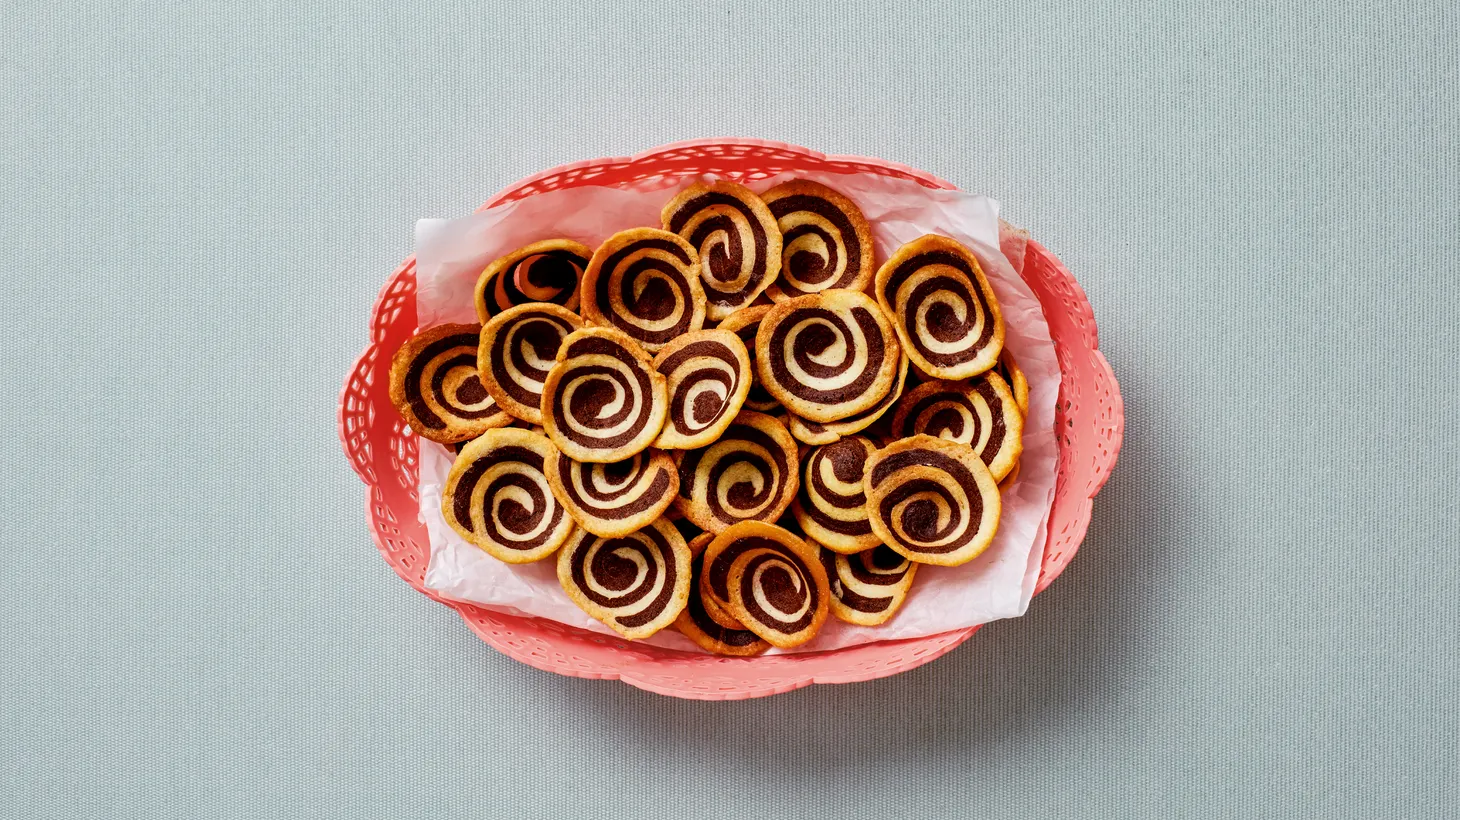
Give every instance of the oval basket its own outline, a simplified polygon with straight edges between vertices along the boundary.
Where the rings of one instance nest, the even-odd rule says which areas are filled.
[[[457,610],[473,632],[502,653],[537,668],[575,677],[617,679],[642,689],[683,698],[718,700],[766,696],[813,684],[863,681],[907,671],[945,654],[968,638],[977,628],[966,628],[921,638],[881,642],[821,652],[735,658],[688,653],[633,643],[546,620],[505,614],[468,604],[444,600],[423,587],[430,545],[417,513],[417,442],[388,400],[388,376],[392,355],[416,328],[414,258],[407,258],[381,289],[370,318],[370,342],[348,375],[340,398],[339,433],[349,462],[368,487],[367,519],[379,550],[397,574],[421,592]],[[1099,348],[1093,312],[1081,287],[1053,254],[1038,244],[1006,232],[1004,249],[1023,276],[1043,304],[1063,377],[1055,415],[1060,457],[1048,542],[1035,592],[1045,589],[1072,559],[1089,523],[1091,502],[1114,466],[1122,438],[1123,410],[1116,380]],[[496,195],[483,208],[569,187],[664,182],[710,173],[742,182],[789,172],[872,173],[916,181],[929,188],[953,189],[951,184],[922,171],[877,159],[828,155],[783,143],[731,138],[674,143],[627,158],[593,160],[558,167],[524,179]]]

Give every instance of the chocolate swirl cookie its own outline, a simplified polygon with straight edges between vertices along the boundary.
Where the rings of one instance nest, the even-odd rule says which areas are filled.
[[[687,604],[675,622],[675,627],[698,646],[712,653],[730,656],[753,656],[765,652],[771,645],[749,630],[718,606],[708,602],[703,592],[703,552],[714,536],[710,533],[704,533],[690,542],[690,550],[694,557],[692,563],[693,580]]]
[[[405,343],[394,355],[390,375],[390,399],[409,425],[419,435],[432,441],[447,444],[468,440],[490,429],[506,426],[513,420],[494,401],[483,385],[476,365],[480,327],[468,324],[449,324],[422,331]]]
[[[892,443],[872,455],[867,461],[864,485],[872,529],[881,541],[912,561],[949,566],[963,564],[980,554],[991,543],[998,526],[1002,506],[998,489],[987,467],[970,446],[925,435],[919,435]]]
[[[695,183],[678,194],[663,207],[661,217],[664,228],[686,239],[698,251],[699,275],[708,301],[707,318],[717,321],[748,305],[775,280],[780,270],[782,250],[781,234],[774,217],[761,199],[746,187],[732,182],[720,181],[709,185]]]
[[[794,180],[774,187],[761,196],[776,220],[782,235],[781,276],[766,290],[772,300],[779,301],[834,288],[865,291],[875,272],[873,238],[869,224],[856,204],[835,190],[808,180]]]
[[[896,439],[925,434],[956,442],[970,445],[985,463],[996,482],[1002,480],[1014,466],[1022,452],[1023,416],[1009,387],[997,372],[990,371],[970,382],[934,381],[919,385],[905,395],[894,414],[891,433]]]
[[[826,572],[819,560],[817,548],[780,527],[756,521],[745,521],[726,528],[709,543],[703,556],[704,574],[701,587],[707,597],[706,602],[714,601],[745,628],[776,647],[789,648],[804,644],[817,634],[828,614],[830,594]]]
[[[958,242],[939,235],[927,235],[903,245],[877,272],[873,288],[883,309],[891,317],[907,354],[922,371],[935,378],[953,380],[970,378],[993,367],[1003,346],[1005,330],[999,303],[975,255]]]
[[[782,409],[780,403],[766,391],[759,381],[758,370],[755,365],[756,357],[756,337],[761,321],[770,310],[771,304],[762,305],[754,304],[735,312],[720,322],[717,329],[735,332],[746,346],[752,368],[751,386],[744,403],[744,408],[761,412],[770,413]]]
[[[1027,416],[1029,400],[1029,384],[1026,376],[1018,366],[1009,350],[1005,346],[994,369],[1009,385],[1021,413]]]
[[[796,494],[799,484],[796,466],[797,452],[795,441],[777,419],[761,413],[742,411],[716,442],[702,449],[675,452],[680,478],[679,495],[674,503],[693,523],[708,531],[717,531],[728,525],[745,520],[775,521],[784,513]]]
[[[869,409],[840,420],[829,422],[814,422],[788,412],[786,419],[788,428],[795,438],[804,443],[816,445],[829,444],[845,436],[861,432],[877,422],[902,396],[906,378],[908,360],[905,355],[900,357],[898,369],[893,378],[892,389],[880,400]]]
[[[842,553],[857,553],[880,544],[880,540],[872,530],[868,518],[863,482],[866,462],[878,447],[870,440],[861,436],[849,436],[827,445],[814,447],[805,459],[800,491],[792,507],[796,521],[808,537],[831,550]]]
[[[659,435],[668,409],[664,377],[653,370],[651,358],[625,334],[612,328],[590,327],[572,332],[562,341],[557,360],[544,382],[541,406],[544,427],[550,439],[565,454],[578,461],[605,463],[622,461],[647,448]]]
[[[579,285],[593,251],[586,246],[568,239],[552,239],[534,243],[518,249],[492,262],[479,277],[474,293],[477,315],[482,323],[488,322],[490,318],[514,306],[530,303],[552,303],[573,311],[577,310],[580,298]]]
[[[773,306],[761,321],[756,342],[756,362],[762,385],[789,411],[808,420],[821,422],[836,421],[870,409],[889,392],[901,363],[901,349],[890,323],[871,297],[856,291],[834,289],[785,301]]]
[[[612,235],[593,253],[583,280],[582,314],[589,324],[616,327],[650,352],[654,352],[682,334],[701,329],[705,319],[705,299],[698,272],[699,258],[693,246],[676,234],[651,228],[636,228]]]
[[[453,463],[443,492],[442,513],[447,523],[461,536],[494,557],[508,563],[524,563],[539,560],[557,550],[575,526],[553,494],[544,471],[545,461],[558,455],[547,438],[515,427],[490,430],[466,445]]]
[[[579,526],[595,535],[609,537],[627,535],[648,525],[660,517],[673,501],[679,486],[678,472],[671,457],[662,451],[649,449],[617,463],[578,463],[562,452],[547,461],[546,473],[553,492]]]
[[[728,330],[711,329],[692,332],[669,343],[654,358],[653,367],[666,378],[669,403],[667,419],[655,446],[672,449],[688,449],[705,446],[718,439],[740,411],[750,388],[751,374],[749,354],[739,336]]]
[[[477,361],[483,386],[504,411],[516,418],[535,424],[542,424],[541,401],[543,383],[555,360],[563,339],[569,334],[582,327],[582,320],[569,309],[553,304],[535,303],[511,307],[495,316],[483,326]]]
[[[692,556],[683,538],[673,525],[662,519],[629,535],[606,538],[577,529],[560,552],[557,563],[558,580],[570,599],[585,612],[628,639],[646,639],[675,621],[683,610],[690,594]]]
[[[849,556],[824,549],[820,553],[822,564],[828,575],[831,594],[830,605],[832,614],[842,621],[865,626],[879,625],[891,619],[905,601],[915,576],[918,565],[884,545]]]

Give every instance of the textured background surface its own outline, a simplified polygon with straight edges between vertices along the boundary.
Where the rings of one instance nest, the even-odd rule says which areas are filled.
[[[0,574],[0,814],[9,817],[649,817],[667,809],[704,817],[1453,817],[1460,813],[1460,559],[1457,257],[1460,253],[1459,18],[1453,3],[1353,4],[1276,12],[1270,3],[1040,3],[902,3],[896,12],[844,4],[596,4],[581,14],[384,2],[239,4],[200,12],[190,4],[38,3],[8,8],[0,32],[0,256],[5,274]],[[611,683],[561,679],[505,660],[392,575],[367,540],[360,486],[337,449],[333,407],[378,285],[408,251],[415,217],[464,213],[506,183],[553,164],[717,133],[757,136],[904,161],[998,198],[1082,278],[1126,398],[1127,443],[1078,560],[1022,620],[997,624],[945,659],[899,678],[733,704],[678,703]]]

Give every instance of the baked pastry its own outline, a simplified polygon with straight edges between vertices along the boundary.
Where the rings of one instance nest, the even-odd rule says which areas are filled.
[[[770,416],[752,411],[742,411],[716,442],[702,449],[673,452],[679,467],[680,485],[675,504],[690,520],[706,531],[716,532],[731,524],[744,520],[775,521],[784,513],[796,494],[799,485],[796,444],[781,422]]]
[[[864,437],[853,435],[824,446],[813,447],[805,459],[800,491],[792,506],[795,519],[807,536],[828,549],[842,553],[858,553],[882,543],[868,521],[866,497],[863,485],[866,462],[878,448],[872,441]]]
[[[541,409],[546,434],[562,452],[577,461],[607,463],[622,461],[647,448],[659,435],[668,411],[664,376],[653,370],[649,355],[621,331],[604,327],[590,327],[575,331],[565,338],[543,386]]]
[[[613,234],[593,252],[583,279],[581,313],[589,324],[616,327],[652,353],[682,334],[703,328],[705,319],[705,295],[699,279],[699,260],[693,246],[676,234],[651,228],[636,228]]]
[[[474,293],[477,315],[483,325],[492,317],[514,306],[530,303],[549,303],[559,305],[570,311],[576,311],[579,303],[579,285],[592,252],[591,248],[569,239],[552,239],[529,244],[493,261],[480,275]]]
[[[782,236],[780,277],[772,282],[766,293],[773,301],[780,301],[833,288],[864,291],[871,282],[875,271],[873,238],[869,224],[856,204],[835,190],[811,180],[794,180],[776,186],[761,196],[775,218]]]
[[[761,321],[770,309],[771,305],[768,299],[766,305],[755,304],[737,311],[718,323],[718,329],[735,332],[746,346],[752,367],[752,376],[751,387],[744,403],[744,408],[759,412],[772,413],[782,409],[780,403],[760,384],[758,372],[755,366],[756,356],[756,337]]]
[[[730,181],[718,181],[711,184],[696,183],[681,191],[663,207],[661,218],[664,228],[686,239],[697,250],[699,274],[708,303],[707,317],[715,322],[723,319],[736,310],[747,306],[775,280],[780,270],[782,250],[781,234],[774,217],[761,199],[746,187]]]
[[[873,285],[878,302],[893,322],[907,355],[918,368],[937,379],[955,380],[971,378],[993,367],[1002,349],[1005,331],[1000,305],[975,255],[958,242],[943,236],[926,235],[902,246],[879,268]]]
[[[1023,416],[1009,387],[997,372],[989,371],[969,382],[932,381],[917,386],[907,393],[899,403],[892,422],[892,434],[896,439],[925,434],[970,445],[988,467],[996,483],[1008,475],[1022,453]]]
[[[700,589],[703,576],[703,551],[714,536],[710,533],[703,533],[689,544],[693,558],[692,563],[693,579],[687,604],[674,623],[678,630],[701,648],[717,654],[732,656],[753,656],[763,653],[771,645],[727,614],[718,605],[714,605],[714,612],[710,610]]]
[[[843,419],[827,422],[815,422],[787,412],[786,423],[793,437],[804,443],[816,445],[829,444],[844,436],[862,432],[875,423],[895,404],[902,395],[906,379],[908,360],[905,355],[900,357],[899,367],[894,375],[892,387],[885,396],[870,408]]]
[[[830,594],[825,570],[820,562],[816,548],[780,527],[756,521],[744,521],[724,529],[707,545],[703,558],[705,575],[702,590],[742,625],[776,647],[787,648],[798,646],[813,639],[828,615]]]
[[[1027,416],[1029,400],[1029,384],[1027,378],[1006,346],[1002,351],[994,369],[1009,385],[1021,413]]]
[[[756,341],[758,374],[766,390],[791,412],[810,421],[826,422],[844,419],[872,407],[889,392],[900,366],[901,350],[892,326],[873,300],[861,292],[835,289],[783,301],[772,307],[760,323]]]
[[[487,431],[462,449],[448,474],[442,497],[443,518],[457,533],[492,556],[507,563],[525,563],[542,559],[558,549],[575,526],[552,492],[544,470],[545,461],[558,455],[547,438],[525,430],[510,427]]]
[[[849,555],[823,549],[819,555],[829,579],[831,613],[841,621],[866,626],[880,625],[891,619],[905,601],[919,566],[883,544],[871,549]]]
[[[562,587],[572,601],[587,613],[630,640],[647,638],[675,621],[687,603],[691,582],[691,553],[679,532],[668,522],[660,520],[629,535],[606,538],[577,529],[561,551],[557,563],[557,575]]]
[[[874,453],[867,461],[864,485],[872,530],[886,545],[913,561],[949,566],[964,564],[981,553],[990,544],[999,525],[1001,502],[997,486],[987,467],[970,446],[925,435],[918,435],[892,443]]]
[[[718,439],[740,411],[750,388],[751,368],[749,356],[744,344],[735,332],[718,329],[708,329],[688,333],[672,341],[660,350],[653,360],[653,367],[667,380],[668,412],[663,429],[655,443],[659,448],[688,449],[705,446]]]
[[[589,463],[576,461],[560,452],[546,461],[546,474],[554,495],[580,527],[595,535],[610,537],[626,535],[647,526],[659,518],[670,505],[678,491],[679,479],[676,467],[671,457],[662,450],[648,449],[617,463]]]
[[[486,323],[482,330],[477,363],[483,386],[502,409],[514,417],[533,424],[542,424],[541,399],[543,382],[554,363],[563,338],[583,326],[582,320],[568,308],[545,303],[516,305],[497,314]]]
[[[513,420],[494,401],[481,382],[477,368],[477,351],[480,327],[468,324],[447,324],[422,331],[405,343],[394,355],[390,375],[390,399],[409,426],[419,435],[432,441],[447,444],[468,440],[490,429],[506,426]]]

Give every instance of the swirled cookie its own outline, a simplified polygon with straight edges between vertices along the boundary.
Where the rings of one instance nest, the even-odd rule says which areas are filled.
[[[583,326],[581,318],[567,308],[549,303],[533,303],[514,306],[493,316],[482,329],[477,363],[483,386],[503,410],[514,417],[535,424],[542,424],[541,397],[543,384],[564,338]]]
[[[794,180],[776,186],[761,196],[775,218],[782,235],[781,274],[766,291],[772,300],[779,301],[834,288],[865,291],[875,272],[873,239],[870,226],[854,202],[831,188],[809,180]]]
[[[760,322],[769,311],[771,306],[768,300],[766,305],[755,304],[737,311],[719,323],[718,329],[735,332],[746,346],[752,367],[752,381],[750,390],[744,403],[744,408],[759,412],[772,413],[782,409],[780,403],[760,384],[758,371],[755,366],[756,356],[756,335],[759,329]]]
[[[442,498],[442,513],[447,523],[464,538],[499,560],[509,563],[524,563],[539,560],[557,550],[575,526],[551,491],[544,469],[545,460],[558,456],[550,441],[541,436],[515,427],[489,430],[463,448],[448,474]]]
[[[739,521],[750,520],[773,522],[783,514],[796,494],[799,484],[796,466],[797,452],[795,441],[776,418],[753,411],[742,411],[717,442],[701,449],[674,452],[679,467],[680,489],[675,504],[691,521],[705,530],[714,532]]]
[[[848,436],[830,444],[813,448],[805,459],[800,491],[792,507],[796,521],[808,537],[825,547],[839,553],[857,553],[871,548],[881,543],[868,521],[866,498],[863,485],[866,462],[877,449],[873,441],[861,436]]]
[[[875,548],[849,555],[823,549],[819,555],[828,577],[831,594],[830,604],[832,615],[845,622],[867,626],[881,625],[891,618],[905,601],[919,566],[883,544]]]
[[[663,429],[655,443],[659,448],[688,449],[705,446],[718,439],[739,412],[749,391],[752,377],[749,355],[739,336],[728,330],[711,329],[691,332],[669,343],[654,358],[653,367],[667,379],[668,413]]]
[[[448,324],[422,331],[406,342],[394,355],[390,375],[390,399],[409,426],[419,435],[432,441],[447,444],[468,440],[490,429],[506,426],[513,420],[494,401],[483,385],[477,368],[478,326],[467,324]]]
[[[698,252],[699,273],[708,303],[707,318],[717,321],[748,305],[775,280],[780,271],[782,250],[781,234],[774,217],[761,199],[744,186],[728,181],[719,181],[708,185],[696,183],[680,192],[664,206],[660,217],[664,228],[686,239]]]
[[[862,432],[875,423],[895,404],[902,395],[906,379],[908,360],[905,355],[900,358],[899,367],[893,378],[892,387],[885,396],[870,408],[843,419],[829,422],[817,422],[808,420],[788,412],[786,420],[788,428],[794,437],[804,443],[816,445],[829,444],[844,436]]]
[[[708,605],[701,591],[703,575],[703,552],[714,536],[710,533],[703,533],[689,544],[693,556],[692,567],[694,578],[686,607],[674,623],[678,630],[701,648],[717,654],[732,656],[753,656],[763,653],[770,645],[727,614],[717,605]]]
[[[589,324],[616,327],[650,352],[654,352],[684,333],[701,329],[705,320],[705,299],[699,276],[699,259],[694,247],[674,233],[651,228],[637,228],[614,234],[594,251],[583,280],[581,313]]]
[[[1006,346],[1001,353],[997,364],[994,369],[1009,385],[1021,413],[1027,416],[1029,400],[1029,384],[1027,378]]]
[[[738,622],[774,646],[788,648],[804,644],[817,634],[828,614],[830,594],[827,577],[816,548],[780,527],[756,521],[744,521],[722,530],[708,545],[703,556],[705,578],[702,588]]]
[[[522,247],[492,262],[479,277],[474,293],[477,315],[484,325],[492,317],[514,306],[529,303],[553,303],[573,312],[578,308],[580,282],[592,253],[591,249],[575,241],[564,239],[549,239]]]
[[[968,379],[993,367],[1003,346],[1005,331],[1000,305],[975,255],[958,242],[942,236],[927,235],[901,246],[878,270],[873,286],[879,303],[892,320],[907,355],[918,368],[935,378],[950,380]]]
[[[646,448],[660,435],[667,412],[667,399],[664,376],[653,370],[651,358],[625,334],[612,328],[590,327],[572,332],[563,341],[556,361],[543,384],[541,410],[547,435],[560,450],[574,460],[599,463],[621,462]]]
[[[617,463],[579,463],[561,452],[546,461],[546,474],[554,494],[578,525],[592,534],[607,537],[626,535],[647,526],[659,518],[670,505],[678,491],[679,479],[676,467],[671,457],[663,451],[648,449]]]
[[[677,619],[688,601],[692,576],[690,551],[679,532],[668,522],[661,520],[628,535],[606,538],[577,529],[560,552],[557,563],[557,575],[562,587],[572,601],[584,611],[628,639],[643,639],[651,636]]]
[[[901,361],[901,351],[892,327],[875,302],[863,292],[834,289],[785,301],[773,306],[760,323],[756,341],[756,362],[761,383],[787,410],[805,419],[821,422],[836,421],[870,409],[889,393]]]
[[[951,566],[967,563],[988,547],[999,525],[1001,502],[997,486],[986,466],[970,446],[920,434],[888,445],[868,458],[864,486],[872,531],[888,546],[915,562]]]
[[[997,372],[989,371],[970,382],[931,381],[917,386],[906,394],[893,415],[892,435],[898,439],[923,434],[970,445],[985,463],[996,482],[1007,476],[1022,454],[1023,417],[1009,387]]]

